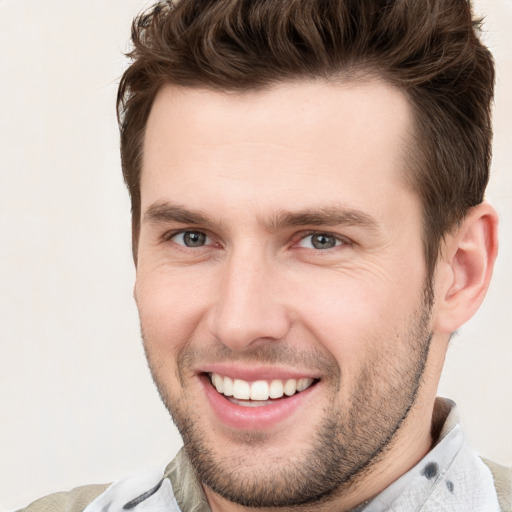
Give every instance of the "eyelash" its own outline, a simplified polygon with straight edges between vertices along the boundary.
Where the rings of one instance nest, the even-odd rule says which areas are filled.
[[[299,234],[296,244],[299,244],[307,239],[307,238],[315,236],[321,236],[332,237],[335,241],[336,245],[333,246],[333,247],[321,249],[315,248],[315,252],[326,254],[338,248],[343,246],[352,245],[350,240],[348,238],[326,231],[310,231],[308,232]],[[302,249],[310,250],[313,248],[299,247]]]
[[[328,254],[340,247],[354,245],[348,238],[325,231],[309,231],[297,234],[294,238],[292,244],[294,246],[298,246],[298,250],[313,250],[316,252],[323,254]],[[307,247],[301,247],[299,244],[304,241],[309,237],[316,236],[323,236],[335,238],[336,245],[332,247],[322,249]],[[183,229],[174,231],[166,232],[162,237],[163,242],[171,242],[173,237],[180,235],[184,235],[187,233],[197,233],[204,234],[210,241],[212,238],[206,231],[198,229]],[[210,246],[213,244],[207,244],[194,247],[174,242],[180,249],[188,251]],[[217,243],[216,245],[221,245]]]
[[[173,237],[180,235],[184,235],[187,233],[193,233],[204,234],[207,238],[211,240],[211,238],[207,232],[203,230],[197,229],[184,229],[180,230],[166,232],[162,237],[162,242],[171,242]],[[174,242],[175,244],[184,249],[194,249],[194,247],[187,246],[183,244],[181,244]],[[203,245],[198,247],[204,247]]]

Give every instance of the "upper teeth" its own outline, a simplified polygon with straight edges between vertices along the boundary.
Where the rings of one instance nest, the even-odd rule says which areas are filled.
[[[270,399],[280,398],[284,395],[290,396],[311,386],[313,382],[313,378],[290,379],[284,380],[276,379],[269,381],[261,380],[252,382],[248,382],[240,379],[234,379],[214,373],[211,373],[211,380],[218,392],[228,397],[232,397],[242,400],[248,400],[248,399],[261,401]]]

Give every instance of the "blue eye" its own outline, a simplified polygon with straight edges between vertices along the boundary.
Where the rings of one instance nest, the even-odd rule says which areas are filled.
[[[195,247],[201,247],[205,245],[210,242],[209,238],[204,232],[198,231],[183,231],[172,236],[168,239],[180,245],[192,248]]]
[[[299,244],[302,247],[307,248],[311,248],[319,250],[324,250],[333,248],[344,243],[333,235],[328,233],[316,233],[307,236],[302,239]]]

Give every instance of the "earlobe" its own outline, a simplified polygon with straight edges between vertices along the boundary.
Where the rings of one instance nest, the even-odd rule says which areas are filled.
[[[441,332],[450,333],[454,332],[472,317],[480,306],[488,289],[498,248],[498,217],[496,212],[490,204],[484,202],[470,210],[454,234],[447,235],[444,254],[441,258],[438,278],[440,279],[438,288],[436,321],[435,329]]]

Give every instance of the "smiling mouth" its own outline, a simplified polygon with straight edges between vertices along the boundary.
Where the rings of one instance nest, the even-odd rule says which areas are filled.
[[[239,379],[235,379],[215,373],[208,374],[211,383],[216,390],[230,401],[235,404],[247,407],[257,407],[266,406],[280,400],[285,399],[302,392],[309,388],[318,382],[318,379],[309,378],[261,380],[250,382]]]

